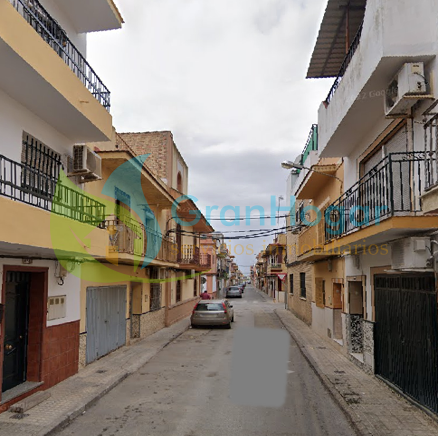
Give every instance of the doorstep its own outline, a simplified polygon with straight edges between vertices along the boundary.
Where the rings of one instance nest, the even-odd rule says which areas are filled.
[[[33,382],[27,381],[17,386],[2,393],[2,397],[0,405],[2,405],[33,390],[42,385],[45,382]]]
[[[350,353],[351,356],[358,361],[363,364],[364,362],[364,357],[362,353]]]

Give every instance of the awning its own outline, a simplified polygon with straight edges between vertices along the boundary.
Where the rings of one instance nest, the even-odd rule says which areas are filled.
[[[296,198],[300,200],[307,200],[314,199],[320,192],[322,187],[327,185],[327,183],[333,183],[338,181],[334,177],[329,176],[335,176],[337,171],[340,166],[333,164],[331,165],[314,165],[309,172],[303,182],[296,194]]]
[[[365,12],[366,0],[329,0],[326,9],[321,25],[306,77],[309,78],[318,78],[337,77],[344,59],[348,51],[350,45],[362,24]]]

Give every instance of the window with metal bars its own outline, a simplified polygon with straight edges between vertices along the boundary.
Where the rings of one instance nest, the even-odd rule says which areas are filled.
[[[289,274],[289,291],[292,296],[294,292],[294,284],[293,282],[294,276],[293,274]]]
[[[30,134],[23,132],[22,150],[21,161],[23,165],[21,177],[22,181],[22,187],[28,189],[33,193],[46,198],[52,198],[55,192],[57,182],[62,166],[61,155],[35,138]]]
[[[161,284],[159,283],[151,283],[150,294],[150,311],[156,311],[161,309]]]
[[[306,298],[306,273],[302,273],[304,272],[300,273],[300,294],[301,298]]]
[[[181,280],[177,280],[176,285],[176,301],[177,303],[181,301],[182,296],[181,287]]]

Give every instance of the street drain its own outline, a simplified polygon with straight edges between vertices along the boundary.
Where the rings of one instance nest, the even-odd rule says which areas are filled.
[[[96,373],[101,374],[105,373],[108,371],[106,370],[97,370]]]

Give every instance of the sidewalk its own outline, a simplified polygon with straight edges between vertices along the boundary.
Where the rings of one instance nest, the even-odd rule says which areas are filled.
[[[7,411],[0,415],[0,436],[41,436],[51,434],[64,426],[81,414],[95,402],[131,374],[140,368],[151,359],[168,344],[188,329],[190,322],[188,318],[179,322],[129,346],[122,348],[91,364],[74,376],[47,390],[52,396],[20,416]]]
[[[376,377],[366,374],[345,356],[340,353],[326,341],[314,332],[303,322],[294,316],[291,312],[280,307],[276,304],[275,312],[285,327],[297,343],[300,349],[323,383],[347,415],[360,434],[376,436],[384,435],[409,436],[425,436],[438,435],[438,424],[425,413],[392,390]]]

